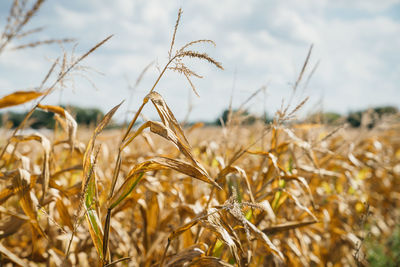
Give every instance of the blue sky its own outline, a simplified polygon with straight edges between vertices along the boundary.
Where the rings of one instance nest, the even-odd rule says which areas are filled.
[[[310,44],[315,44],[309,67],[321,62],[306,88],[301,87],[295,98],[299,102],[304,96],[311,96],[304,112],[312,112],[318,110],[344,112],[385,104],[400,106],[400,2],[392,0],[359,0],[347,1],[309,0],[299,1],[294,0],[276,1],[254,0],[243,1],[233,0],[202,0],[182,1],[142,0],[138,1],[122,0],[107,1],[89,0],[83,1],[72,0],[68,1],[46,1],[39,13],[26,29],[42,26],[46,27],[42,32],[25,41],[52,38],[76,38],[75,54],[79,55],[110,34],[115,34],[111,40],[82,63],[92,68],[86,75],[91,81],[76,75],[63,91],[57,91],[47,100],[47,104],[75,104],[93,107],[97,106],[106,111],[124,99],[129,99],[128,83],[133,84],[143,68],[151,62],[155,62],[134,92],[130,107],[125,103],[121,110],[135,110],[158,76],[157,67],[161,67],[166,63],[171,36],[179,7],[184,10],[177,36],[177,47],[195,39],[213,39],[218,46],[198,46],[198,50],[206,52],[222,63],[226,70],[220,71],[207,64],[194,60],[187,60],[188,64],[205,78],[193,80],[201,98],[192,95],[185,78],[173,73],[167,73],[156,90],[164,97],[178,119],[185,118],[188,106],[188,99],[192,98],[193,108],[190,120],[213,120],[228,106],[233,91],[233,106],[238,106],[259,87],[267,85],[266,99],[260,94],[247,106],[251,111],[261,113],[265,105],[268,114],[273,114],[290,95],[292,86],[301,68]],[[26,89],[39,85],[51,65],[51,61],[63,53],[59,44],[18,51],[7,50],[0,57],[0,96],[16,90]],[[0,27],[4,26],[11,1],[0,1]],[[154,111],[149,107],[144,114],[154,118]],[[72,52],[73,44],[63,46],[67,52]],[[23,44],[22,39],[9,46]],[[97,89],[93,88],[92,81]]]

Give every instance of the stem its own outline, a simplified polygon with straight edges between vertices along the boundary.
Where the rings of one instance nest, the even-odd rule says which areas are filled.
[[[104,257],[103,266],[107,265],[108,264],[108,260],[107,256],[108,256],[107,252],[109,237],[109,232],[111,216],[111,210],[112,209],[108,208],[105,223],[105,230],[107,230],[108,231],[104,232],[103,241],[103,253]]]
[[[208,200],[205,208],[205,212],[207,213],[209,212],[207,212],[212,199],[215,191],[215,187],[212,187],[210,194],[210,196]],[[196,234],[194,243],[198,243],[196,242],[198,241],[201,229],[201,225],[198,225],[198,229]]]
[[[121,154],[123,149],[121,149],[122,145],[126,140],[133,127],[145,105],[148,101],[148,97],[145,97],[140,107],[136,112],[134,117],[131,121],[120,143],[119,150],[118,149],[117,159],[115,164],[113,177],[111,186],[108,197],[109,201],[112,197],[114,192],[120,169],[122,162]],[[107,255],[104,253],[107,252],[108,246],[109,235],[109,231],[111,216],[111,209],[108,209],[107,214],[106,220],[104,226],[103,249],[103,255]],[[168,67],[178,55],[177,54],[169,60],[158,77],[148,94],[152,93],[164,74]],[[107,263],[104,261],[104,265]],[[169,247],[169,242],[167,247]]]
[[[160,265],[160,267],[163,267],[167,251],[169,247],[171,242],[169,238],[168,237],[168,242],[163,254],[162,259]]]
[[[113,194],[117,179],[120,170],[121,162],[122,164],[121,155],[121,149],[119,149],[117,156],[116,165],[115,163],[113,178],[111,188],[108,197],[109,201],[111,199]]]
[[[48,89],[44,90],[43,96],[41,97],[37,103],[27,114],[19,126],[14,130],[12,135],[8,140],[0,155],[0,160],[2,159],[6,151],[6,150],[10,143],[10,139],[15,136],[18,130],[20,130],[31,116],[40,103],[54,90],[56,85],[70,72],[84,59],[90,54],[110,39],[113,35],[110,35],[105,39],[97,44],[87,52],[71,64],[64,72],[60,73],[57,79],[56,80]],[[40,88],[40,86],[38,90],[42,89]],[[41,86],[43,87],[43,83]]]
[[[115,172],[114,172],[112,184],[111,189],[108,196],[108,200],[109,198],[110,200],[113,195],[115,188],[116,181],[118,176],[121,163],[121,152],[122,154],[121,146],[128,136],[131,131],[141,112],[148,100],[145,96],[141,105],[135,114],[134,118],[133,118],[128,127],[120,143],[120,148],[118,152],[116,164],[115,169],[114,167]],[[177,56],[179,54],[177,54],[169,60],[155,82],[148,94],[152,93],[164,74],[168,67]]]

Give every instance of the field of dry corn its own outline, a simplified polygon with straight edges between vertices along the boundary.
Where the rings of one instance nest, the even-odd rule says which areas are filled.
[[[193,57],[222,70],[222,64],[204,53],[192,49],[194,45],[216,45],[210,40],[195,40],[176,50],[175,39],[181,15],[179,11],[166,64],[128,125],[114,130],[106,129],[122,103],[115,106],[92,128],[81,129],[69,111],[60,106],[41,104],[44,99],[63,84],[63,80],[79,68],[86,57],[95,55],[97,49],[110,40],[111,36],[96,44],[88,52],[77,58],[65,56],[55,61],[39,88],[0,95],[0,110],[28,103],[31,107],[20,125],[13,129],[4,121],[0,134],[0,266],[298,266],[369,266],[369,241],[386,242],[392,235],[400,220],[400,125],[398,117],[383,119],[371,129],[363,125],[355,130],[345,125],[335,127],[319,124],[298,124],[292,120],[308,99],[293,106],[291,99],[276,114],[272,123],[257,122],[252,125],[246,124],[243,111],[231,112],[221,127],[211,127],[198,123],[185,127],[178,122],[156,86],[168,70],[183,74],[197,95],[192,79],[202,77],[184,64]],[[17,38],[22,28],[38,10],[43,1],[36,0],[30,10],[15,1],[0,46],[0,55],[13,38]],[[53,113],[57,125],[50,131],[36,131],[29,129],[32,114],[36,109]],[[155,109],[160,118],[137,123],[145,104]],[[309,53],[293,89],[294,94],[308,66]],[[60,42],[69,40],[49,40]]]
[[[2,159],[0,199],[1,203],[0,248],[3,263],[15,263],[25,266],[34,264],[53,266],[69,265],[84,266],[101,264],[104,259],[111,261],[126,260],[117,264],[123,266],[228,266],[232,265],[247,266],[355,266],[359,263],[365,264],[363,240],[369,233],[380,238],[390,235],[400,217],[400,140],[398,133],[400,125],[392,125],[371,131],[341,129],[329,136],[330,130],[323,126],[275,127],[260,139],[260,134],[266,126],[260,124],[250,127],[231,125],[226,128],[206,128],[196,125],[183,131],[189,142],[184,144],[178,138],[175,145],[162,134],[144,133],[121,152],[120,174],[113,197],[109,198],[119,146],[113,141],[121,138],[122,132],[117,130],[107,131],[97,137],[86,130],[78,133],[72,151],[70,143],[64,141],[68,135],[59,130],[47,138],[39,133],[27,136],[17,135],[8,147]],[[108,246],[104,253],[104,227],[108,217],[109,221]],[[363,218],[369,224],[368,231],[363,224]],[[372,213],[365,219],[367,212]]]

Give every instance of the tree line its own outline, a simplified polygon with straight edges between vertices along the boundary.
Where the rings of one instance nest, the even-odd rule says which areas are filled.
[[[104,113],[100,109],[96,108],[83,108],[76,106],[70,106],[66,109],[72,114],[78,124],[86,126],[97,125],[103,117]],[[52,112],[48,112],[40,110],[35,110],[31,117],[29,122],[29,126],[34,129],[47,128],[54,128],[55,124],[54,114]],[[10,128],[15,128],[22,122],[25,117],[27,113],[25,112],[8,112],[0,114],[0,126],[6,126]]]
[[[394,106],[380,106],[378,107],[350,112],[345,115],[333,112],[322,112],[311,114],[301,121],[305,123],[321,123],[331,125],[336,125],[344,123],[348,123],[353,127],[360,127],[363,122],[363,117],[369,116],[369,120],[366,122],[366,126],[371,128],[384,116],[391,115],[399,113],[399,109]],[[229,116],[234,117],[239,114],[242,118],[241,123],[249,126],[257,121],[262,121],[265,123],[269,123],[274,119],[266,113],[263,116],[255,115],[245,110],[244,111],[232,110],[225,109],[219,117],[213,121],[204,123],[208,125],[220,126],[228,121]],[[88,126],[93,126],[99,123],[104,114],[99,108],[84,108],[76,106],[69,106],[68,109],[79,125]],[[30,120],[30,127],[34,129],[47,128],[54,128],[55,124],[54,113],[39,110],[35,110]],[[0,126],[6,126],[10,128],[15,128],[21,123],[27,112],[7,112],[0,114]],[[117,127],[119,125],[113,124]]]
[[[399,114],[399,109],[394,106],[379,106],[377,107],[360,110],[348,112],[347,114],[342,114],[334,112],[318,112],[311,114],[305,118],[298,122],[303,123],[318,123],[330,125],[337,125],[341,124],[346,123],[353,127],[360,127],[363,123],[363,119],[366,127],[371,128],[385,116]],[[226,108],[222,113],[220,117],[211,124],[215,125],[219,125],[225,124],[228,120],[229,116],[234,117],[236,113],[243,117],[242,123],[249,125],[254,123],[257,121],[262,121],[265,123],[269,123],[273,121],[273,117],[272,117],[267,114],[262,115],[264,116],[259,116],[252,114],[247,111],[242,111],[234,110],[230,111]]]

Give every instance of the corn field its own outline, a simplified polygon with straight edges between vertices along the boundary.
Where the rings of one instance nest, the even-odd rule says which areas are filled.
[[[293,119],[308,99],[294,105],[289,103],[278,110],[272,123],[257,122],[252,125],[244,125],[245,116],[241,111],[231,112],[222,127],[209,127],[199,123],[184,127],[175,117],[162,95],[169,93],[158,91],[158,82],[171,71],[181,73],[197,95],[198,91],[191,79],[202,77],[184,63],[194,58],[221,70],[224,65],[203,52],[192,50],[193,45],[215,45],[212,40],[194,40],[176,49],[175,40],[181,17],[180,10],[168,52],[168,60],[129,123],[121,129],[107,129],[114,114],[124,103],[119,103],[104,116],[99,124],[89,129],[80,129],[74,118],[67,109],[57,105],[45,105],[41,102],[59,88],[72,72],[77,71],[87,56],[93,57],[105,42],[112,42],[112,35],[96,44],[86,53],[72,60],[66,55],[55,61],[39,87],[34,90],[18,91],[0,97],[0,110],[28,103],[31,107],[21,124],[13,129],[4,124],[0,141],[0,266],[307,266],[368,266],[368,239],[385,240],[391,236],[400,219],[400,123],[397,117],[383,118],[372,130],[362,126],[356,130],[344,125],[335,127],[319,124],[299,124]],[[24,14],[15,0],[6,35],[2,36],[0,52],[18,35],[43,2],[38,0]],[[29,130],[30,118],[35,109],[53,113],[56,125],[51,132]],[[158,120],[138,121],[144,106],[150,106],[158,113]],[[311,48],[293,90],[300,84],[311,52]],[[64,39],[47,42],[70,42]]]

